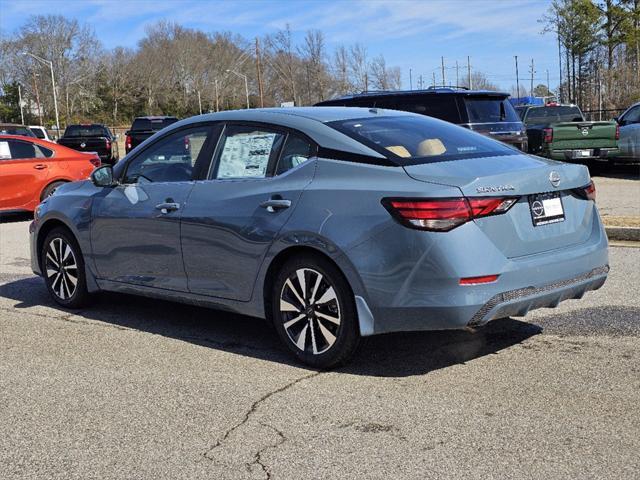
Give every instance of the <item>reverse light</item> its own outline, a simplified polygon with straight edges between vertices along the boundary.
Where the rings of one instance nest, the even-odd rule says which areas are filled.
[[[553,129],[551,128],[544,128],[543,131],[543,142],[546,143],[552,143],[553,141]]]
[[[474,277],[470,277],[462,278],[458,281],[460,285],[474,285],[492,283],[498,280],[499,275],[495,274],[493,275],[489,275]]]
[[[395,198],[382,200],[382,204],[400,223],[412,228],[431,231],[448,231],[473,219],[493,215],[502,214],[509,210],[517,201],[517,197],[483,197],[467,198],[462,197],[458,198],[428,199],[401,199]]]
[[[584,191],[588,200],[596,201],[596,189],[595,184],[592,180],[584,189]]]

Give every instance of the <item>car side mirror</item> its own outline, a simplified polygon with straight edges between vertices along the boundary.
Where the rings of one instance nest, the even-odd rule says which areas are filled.
[[[102,187],[110,187],[115,185],[113,174],[113,170],[111,165],[104,165],[95,169],[92,173],[90,177],[92,182],[95,186]]]

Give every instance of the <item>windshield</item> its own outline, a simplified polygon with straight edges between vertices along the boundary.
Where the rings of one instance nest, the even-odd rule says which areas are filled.
[[[583,121],[583,116],[580,110],[577,106],[549,106],[547,107],[532,107],[528,112],[525,121],[526,124],[546,124],[564,122]]]
[[[98,125],[71,125],[66,128],[64,135],[66,137],[95,137],[108,136],[106,129],[102,126]]]
[[[172,117],[166,118],[159,118],[155,119],[143,118],[138,118],[134,120],[131,130],[142,131],[158,131],[176,122],[178,118]]]
[[[328,125],[383,154],[400,165],[410,165],[443,161],[501,155],[512,155],[516,153],[513,149],[503,144],[463,128],[446,122],[423,116],[395,116],[391,117],[374,117],[352,120],[332,122]]]
[[[485,96],[487,97],[464,97],[464,101],[469,117],[469,123],[486,123],[509,122],[518,122],[520,119],[509,101],[503,98]]]

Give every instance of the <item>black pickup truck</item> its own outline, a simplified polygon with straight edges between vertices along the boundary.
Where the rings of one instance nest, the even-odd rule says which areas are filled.
[[[58,140],[58,144],[80,151],[87,152],[94,152],[98,154],[102,163],[114,165],[118,161],[119,157],[117,138],[105,125],[99,124],[76,124],[67,126],[64,135]]]
[[[125,150],[127,154],[135,147],[160,130],[178,121],[177,117],[171,116],[148,116],[144,117],[139,117],[135,118],[130,130],[126,132]]]

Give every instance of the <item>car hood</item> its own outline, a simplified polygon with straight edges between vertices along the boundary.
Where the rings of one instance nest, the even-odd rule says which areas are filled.
[[[584,166],[564,163],[524,154],[507,155],[436,162],[403,167],[407,174],[416,180],[450,186],[458,187],[466,196],[491,195],[521,195],[582,187],[588,184],[590,179],[588,169]],[[560,183],[556,186],[551,184],[550,177],[554,170],[560,178]]]

